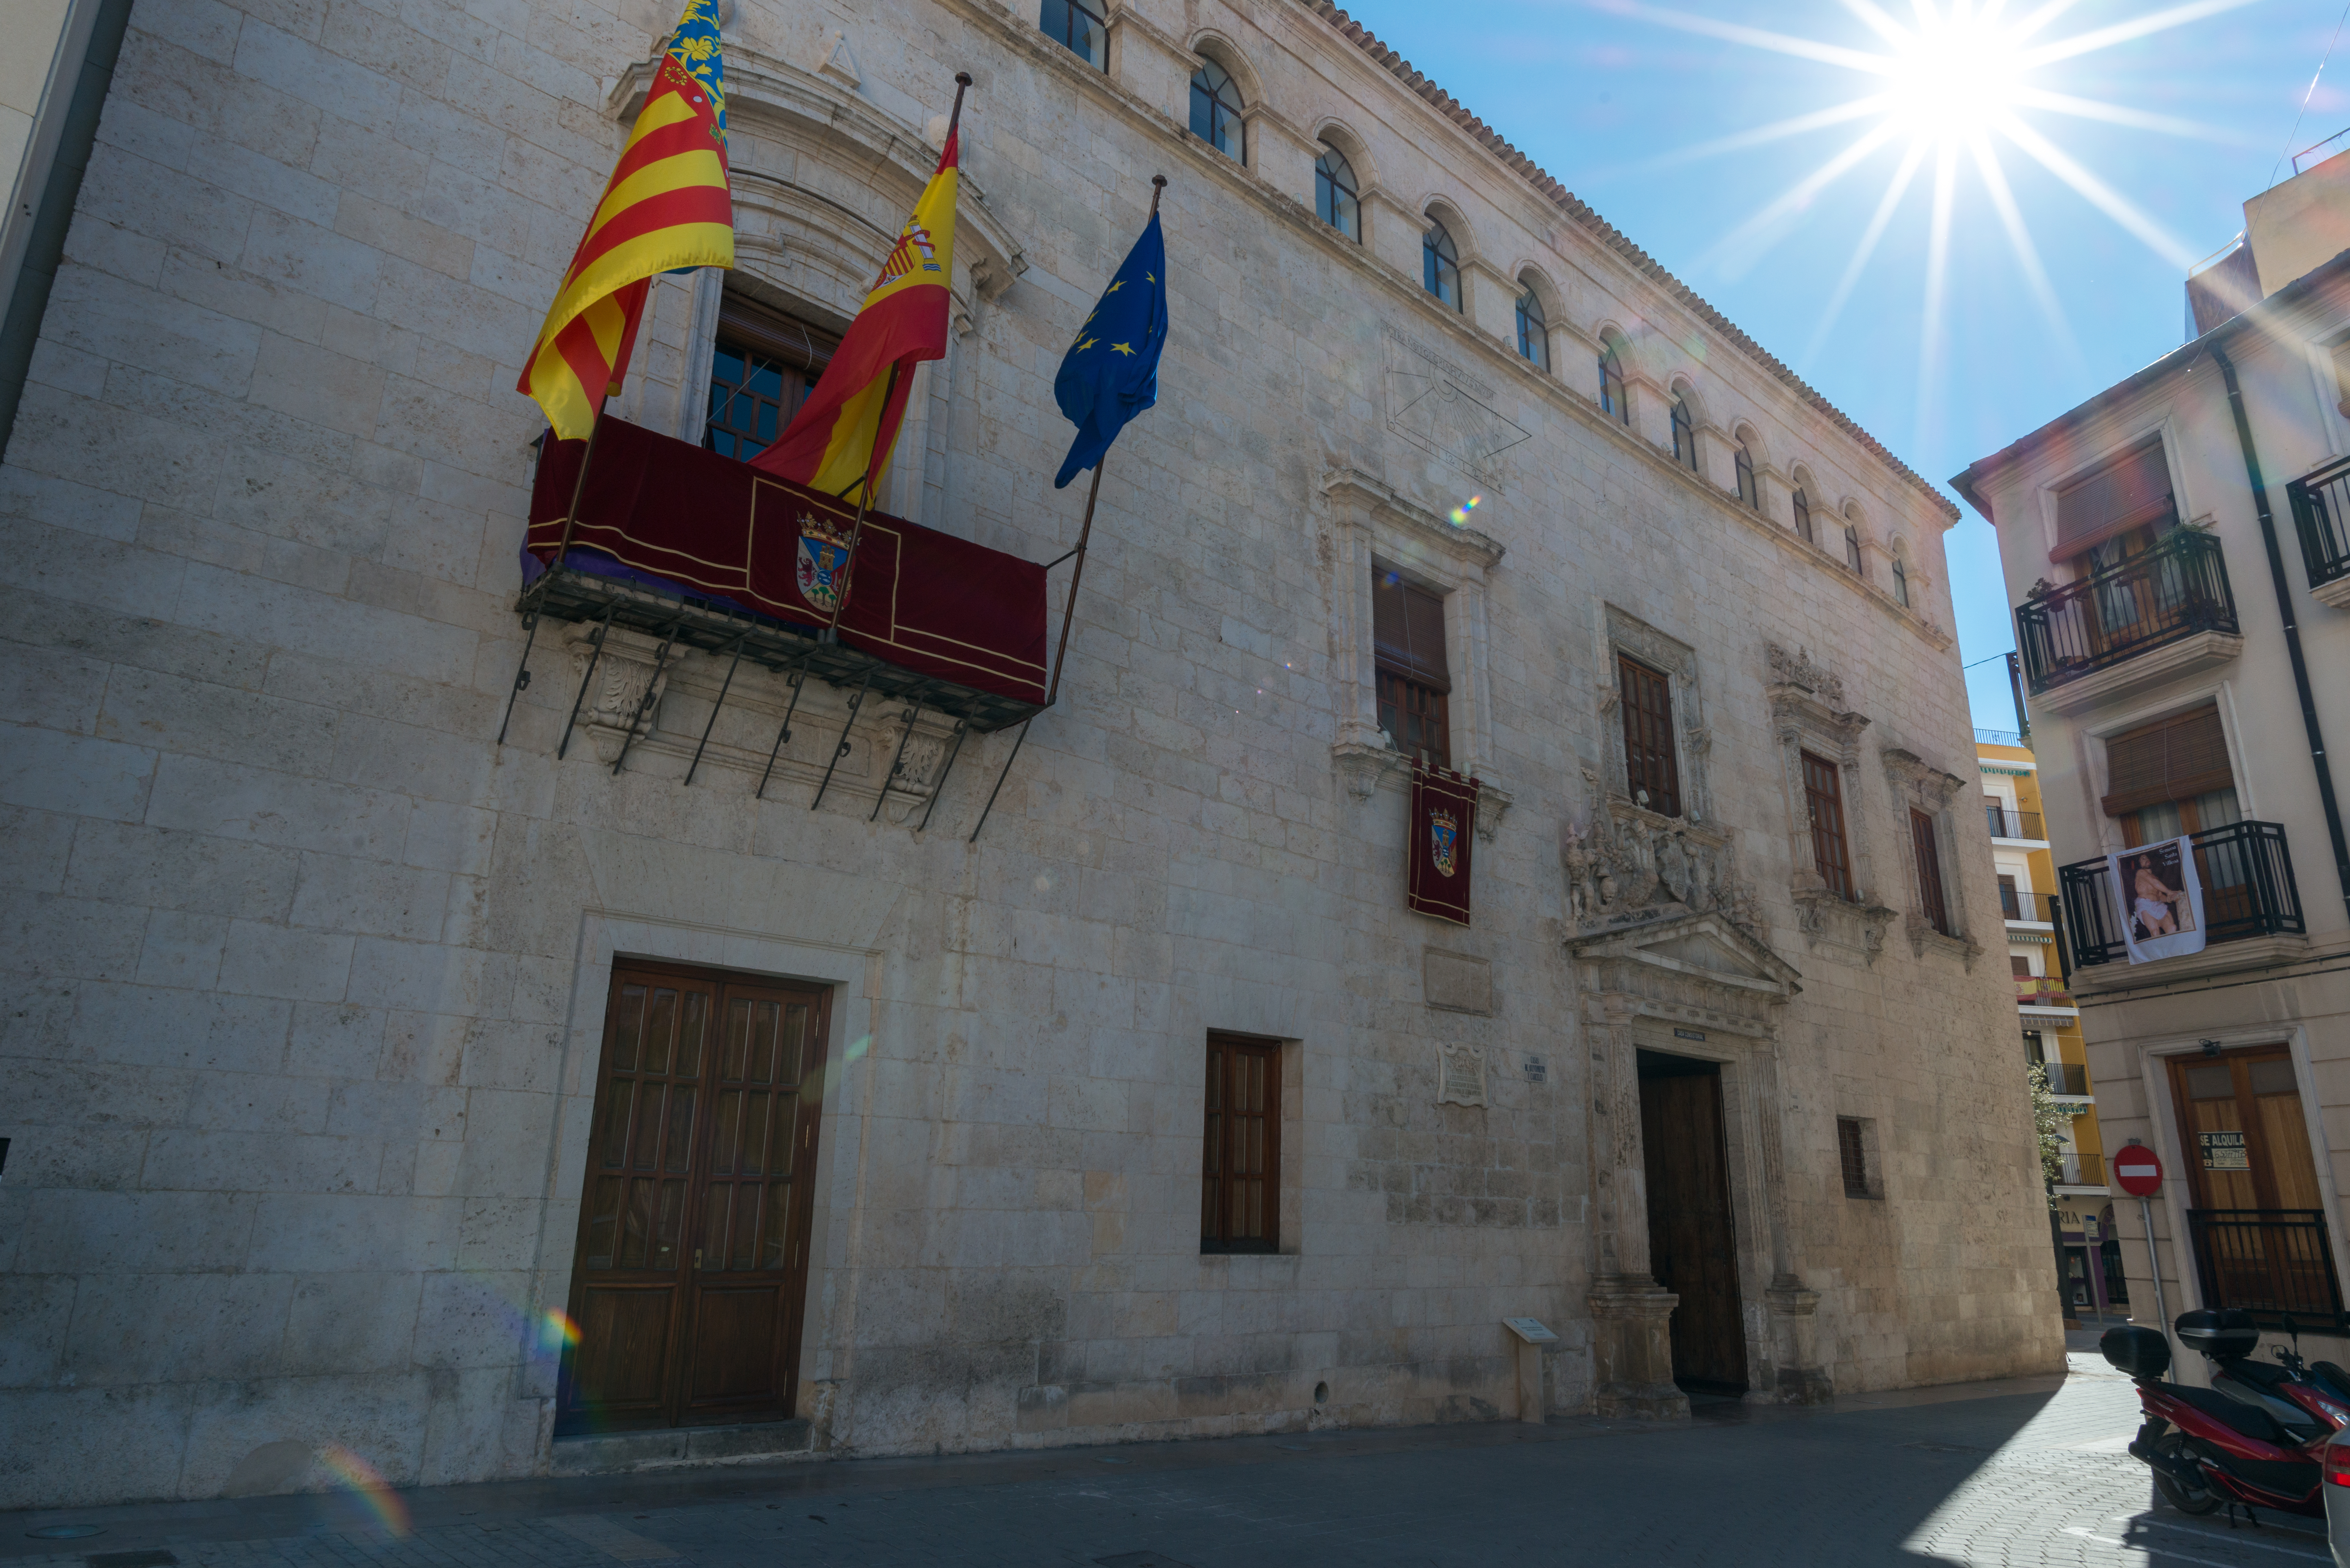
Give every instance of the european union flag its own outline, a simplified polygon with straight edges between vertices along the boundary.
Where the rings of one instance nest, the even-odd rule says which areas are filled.
[[[1060,410],[1077,428],[1076,435],[1055,482],[1055,489],[1066,487],[1079,471],[1097,465],[1126,423],[1156,403],[1158,362],[1168,333],[1163,241],[1158,214],[1154,214],[1066,354],[1055,377],[1055,394]]]

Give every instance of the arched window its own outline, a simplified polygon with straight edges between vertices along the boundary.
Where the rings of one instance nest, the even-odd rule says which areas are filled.
[[[1892,574],[1895,596],[1898,603],[1905,608],[1909,607],[1911,603],[1908,574],[1904,560],[1898,554],[1892,561]]]
[[[1107,69],[1107,35],[1103,13],[1107,8],[1104,0],[1041,0],[1040,27],[1049,37],[1063,44],[1089,63],[1102,69]]]
[[[1627,427],[1630,422],[1630,409],[1626,381],[1619,356],[1615,347],[1611,345],[1604,348],[1598,358],[1600,392],[1599,399],[1603,410],[1613,415]]]
[[[1671,428],[1675,460],[1695,472],[1699,471],[1699,458],[1693,419],[1685,397],[1676,397],[1671,412]]]
[[[1757,473],[1750,448],[1742,441],[1737,447],[1734,461],[1737,486],[1740,496],[1752,510],[1761,511],[1761,501]]]
[[[1863,575],[1863,559],[1857,525],[1848,523],[1844,530],[1846,562],[1849,570],[1857,575]]]
[[[1425,290],[1456,310],[1461,309],[1461,296],[1458,253],[1454,241],[1441,222],[1430,217],[1429,229],[1423,233],[1423,279]]]
[[[1349,162],[1336,147],[1326,141],[1315,165],[1315,190],[1317,212],[1323,222],[1359,244],[1361,236],[1357,181]]]
[[[1536,294],[1529,286],[1516,300],[1515,312],[1519,353],[1538,369],[1547,371],[1549,368],[1546,319]]]
[[[1805,490],[1799,485],[1794,490],[1792,499],[1795,526],[1800,537],[1808,543],[1816,543],[1810,506]]]
[[[1190,129],[1193,133],[1237,161],[1243,161],[1242,96],[1239,88],[1225,70],[1211,59],[1191,78],[1190,98]]]

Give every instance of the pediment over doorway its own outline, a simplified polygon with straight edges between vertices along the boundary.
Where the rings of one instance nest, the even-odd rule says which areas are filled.
[[[1770,1012],[1802,990],[1800,971],[1719,911],[1686,915],[1569,940],[1565,945],[1576,965],[1578,988],[1587,994],[1609,994],[1624,1011],[1747,1033],[1763,1032]]]

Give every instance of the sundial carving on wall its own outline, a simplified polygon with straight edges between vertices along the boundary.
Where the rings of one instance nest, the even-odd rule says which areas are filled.
[[[1481,488],[1499,487],[1501,470],[1498,458],[1511,448],[1529,439],[1531,433],[1491,407],[1493,387],[1430,345],[1390,326],[1385,329],[1388,429],[1431,456],[1453,467]]]

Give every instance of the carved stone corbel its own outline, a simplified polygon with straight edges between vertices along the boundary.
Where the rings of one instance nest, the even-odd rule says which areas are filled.
[[[1369,802],[1388,773],[1408,767],[1409,759],[1389,746],[1368,744],[1357,742],[1340,742],[1332,746],[1332,757],[1348,793],[1358,804]]]
[[[661,699],[678,655],[673,648],[668,661],[661,661],[663,640],[619,628],[608,628],[600,657],[596,656],[597,624],[575,623],[567,628],[566,641],[582,678],[592,680],[578,706],[577,730],[590,741],[596,753],[607,765],[617,761],[632,728],[639,742],[653,734]]]

